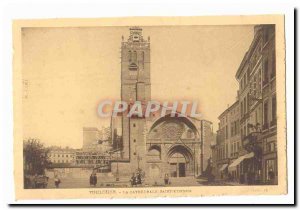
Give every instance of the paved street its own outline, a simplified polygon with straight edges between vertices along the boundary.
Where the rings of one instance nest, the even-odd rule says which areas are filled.
[[[232,183],[221,181],[217,181],[209,183],[205,180],[199,179],[197,179],[193,177],[186,177],[182,178],[170,178],[170,184],[166,186],[176,187],[174,186],[223,186],[240,185],[236,183]],[[79,178],[62,178],[61,181],[59,188],[92,188],[94,187],[89,185],[89,179]],[[118,182],[114,180],[113,176],[110,180],[100,181],[102,180],[98,178],[98,182],[96,188],[101,188],[101,187],[105,188],[114,187],[131,187],[129,179],[123,178],[124,179],[121,178]],[[161,187],[165,186],[163,180],[159,180],[155,182],[154,181],[150,181],[147,183],[145,183],[141,186],[136,186],[139,187]],[[53,179],[49,179],[49,180],[47,188],[55,188],[54,181]]]

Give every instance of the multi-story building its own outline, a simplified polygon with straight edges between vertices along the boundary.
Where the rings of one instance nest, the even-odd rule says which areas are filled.
[[[201,120],[200,127],[202,144],[201,142],[201,152],[200,156],[201,160],[200,159],[201,165],[201,172],[205,171],[208,165],[208,161],[210,161],[210,157],[212,157],[212,152],[210,148],[212,143],[214,139],[213,128],[212,122],[205,120]]]
[[[274,25],[259,25],[255,27],[254,38],[236,74],[236,77],[240,85],[239,93],[241,120],[240,119],[241,134],[243,149],[247,152],[240,159],[239,163],[241,166],[242,180],[251,184],[271,182],[269,183],[277,183],[277,177],[276,124],[276,99],[275,76],[275,41],[274,37],[275,29]]]
[[[98,139],[99,141],[101,137],[100,131],[97,128],[93,127],[83,127],[83,148],[87,148],[96,143],[97,143]]]
[[[215,166],[216,170],[215,171],[215,175],[217,175],[217,178],[228,178],[229,173],[228,168],[229,164],[233,162],[239,156],[239,152],[241,148],[241,142],[239,124],[240,116],[239,101],[237,101],[226,109],[219,117],[219,129],[217,132],[217,141],[215,147],[214,145],[214,150],[216,150],[214,161],[216,162]],[[230,173],[233,179],[237,179],[239,175],[239,168],[233,167],[235,168],[231,168]]]
[[[262,178],[263,182],[273,184],[277,184],[278,180],[277,159],[277,116],[276,83],[276,64],[275,41],[275,25],[267,25],[259,28],[263,37],[263,41],[262,50],[263,58],[264,66],[263,64],[262,95],[263,118],[262,121],[263,124],[262,129],[262,155]]]
[[[212,145],[212,157],[213,171],[213,175],[218,179],[223,179],[224,177],[224,171],[228,164],[228,160],[225,159],[225,136],[223,132],[223,129],[221,129],[220,121],[218,125],[219,127],[219,129],[215,132],[217,132],[216,139],[216,144],[214,145]]]
[[[74,164],[75,158],[75,149],[68,148],[52,147],[51,147],[49,152],[48,155],[50,162],[54,165],[69,165]]]
[[[259,25],[254,27],[254,38],[240,65],[236,74],[236,78],[239,82],[238,99],[234,104],[223,112],[219,117],[219,129],[217,132],[217,139],[216,144],[212,146],[213,151],[213,160],[217,177],[223,178],[226,174],[235,179],[243,183],[252,184],[266,183],[277,184],[277,150],[276,109],[276,68],[275,45],[275,25]],[[235,115],[229,114],[235,109]]]
[[[95,169],[99,172],[110,172],[110,162],[112,158],[110,154],[107,151],[106,153],[97,151],[79,150],[75,152],[75,166],[78,167],[87,168],[91,168]]]

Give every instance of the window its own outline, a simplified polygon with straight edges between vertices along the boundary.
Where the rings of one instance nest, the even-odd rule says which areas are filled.
[[[141,59],[143,63],[145,58],[144,52],[143,50],[141,53]]]
[[[241,103],[241,117],[243,117],[244,113],[243,100]]]
[[[268,81],[268,59],[265,59],[264,64],[264,70],[263,85],[265,85]]]
[[[136,125],[137,124],[133,123],[133,127],[136,127]]]
[[[68,157],[68,155],[65,156]]]
[[[272,125],[275,125],[276,123],[276,108],[277,110],[276,105],[276,97],[275,94],[272,98],[272,123],[271,121]]]
[[[264,43],[267,43],[269,38],[269,35],[268,30],[267,28],[264,32]]]
[[[144,60],[145,58],[144,51],[142,51],[141,54],[142,68],[144,68]]]
[[[276,170],[276,160],[274,159],[269,159],[271,160],[266,160],[266,178],[269,182],[270,180],[275,178]]]
[[[266,147],[266,151],[269,152],[274,152],[276,150],[275,146],[275,142],[271,142],[267,144]]]
[[[264,105],[263,108],[264,106],[263,112],[264,110],[263,117],[264,115],[263,120],[264,120],[263,123],[264,121],[263,129],[267,129],[268,127],[268,101],[265,101]]]
[[[244,135],[243,128],[241,128],[241,136],[243,139]]]
[[[271,74],[271,78],[274,78],[276,74],[276,59],[275,50],[273,50],[272,55],[272,61]]]
[[[244,99],[244,103],[243,101],[244,105],[244,115],[247,113],[246,102],[247,104],[246,100],[246,96]]]
[[[132,60],[132,52],[130,51],[128,51],[128,61],[131,62]]]
[[[134,144],[136,141],[136,139],[134,139]]]
[[[249,111],[250,101],[250,97],[248,92],[247,95],[247,99],[246,97],[247,103],[247,111]]]
[[[137,60],[137,52],[135,50],[133,53],[133,62],[136,62]]]

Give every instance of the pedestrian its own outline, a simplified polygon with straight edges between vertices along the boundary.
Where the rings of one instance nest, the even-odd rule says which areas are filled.
[[[135,177],[135,185],[137,186],[139,184],[139,180],[138,173]]]
[[[60,186],[61,180],[57,177],[59,176],[55,176],[54,183],[55,181],[55,187],[58,188],[59,188],[59,184]]]
[[[233,181],[233,177],[231,173],[229,173],[228,176],[228,181],[231,182]]]
[[[275,184],[275,172],[274,174],[273,169],[269,169],[271,170],[268,172],[268,175],[270,180],[270,184],[273,184],[271,185]]]
[[[164,179],[165,185],[168,185],[169,183],[169,176],[166,172]]]
[[[89,181],[90,182],[90,186],[94,185],[93,184],[93,173],[91,173]]]
[[[135,174],[133,172],[131,179],[130,180],[132,188],[135,184]]]
[[[137,176],[137,184],[142,184],[141,175],[141,173],[138,173]]]
[[[97,174],[95,173],[94,172],[93,181],[94,186],[98,185],[97,184]]]

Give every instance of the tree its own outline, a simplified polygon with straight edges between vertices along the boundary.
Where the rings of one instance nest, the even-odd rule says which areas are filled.
[[[44,174],[45,170],[45,169],[49,167],[51,163],[49,160],[48,154],[50,149],[46,149],[42,143],[37,139],[29,139],[23,141],[23,152],[24,170],[24,174],[31,175],[37,174],[39,175]]]

